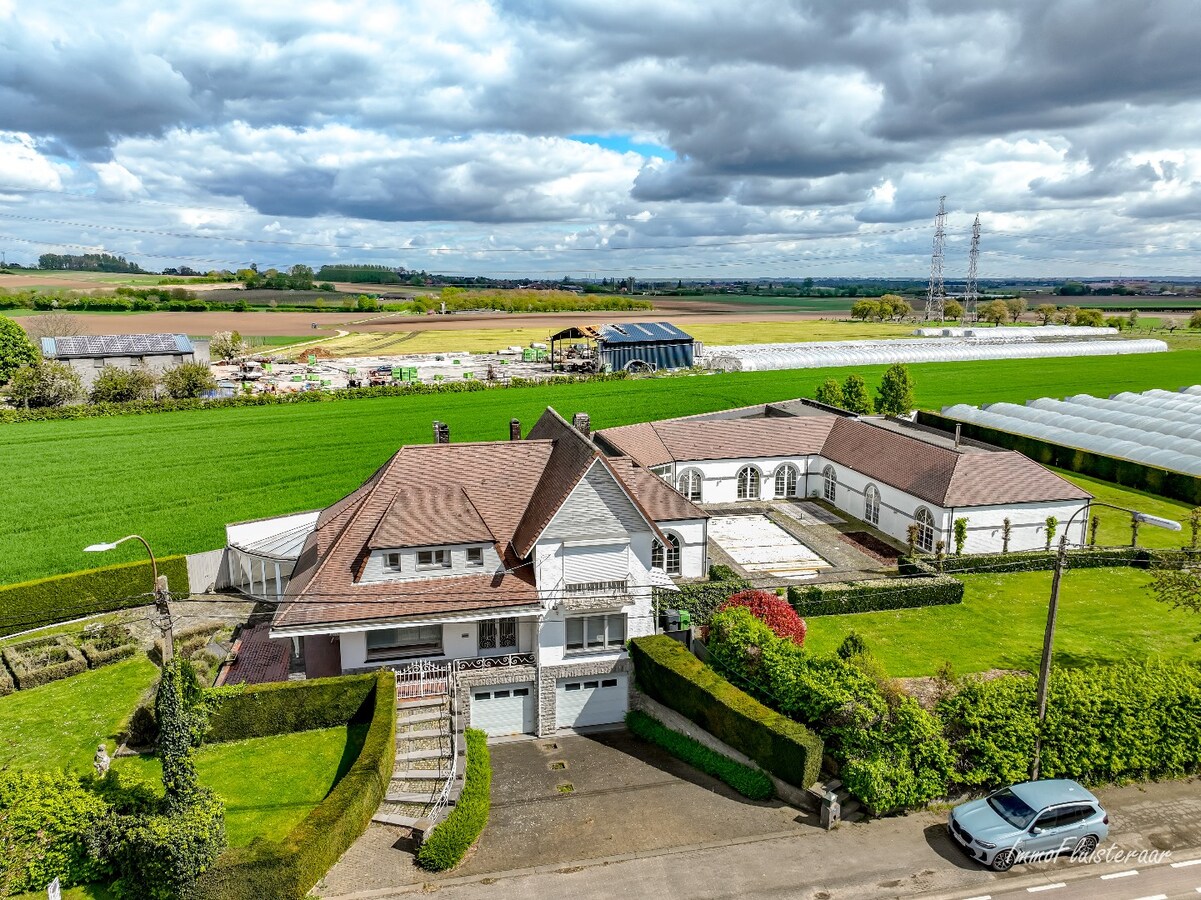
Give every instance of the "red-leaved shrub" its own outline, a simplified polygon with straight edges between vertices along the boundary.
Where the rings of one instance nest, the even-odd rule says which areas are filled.
[[[753,616],[764,622],[778,637],[788,639],[799,646],[803,645],[807,630],[806,623],[786,600],[768,591],[756,590],[747,590],[732,595],[720,608],[725,609],[735,606],[742,606],[747,608]]]

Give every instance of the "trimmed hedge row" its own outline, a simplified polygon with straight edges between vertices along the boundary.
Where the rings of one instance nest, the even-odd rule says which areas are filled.
[[[946,575],[928,577],[879,579],[863,581],[841,582],[788,587],[788,600],[803,617],[857,613],[884,610],[956,604],[962,601],[965,589],[963,582]]]
[[[417,863],[427,870],[444,871],[457,865],[475,842],[486,825],[490,811],[491,764],[485,732],[468,728],[466,732],[467,758],[463,790],[457,802],[445,820],[436,826],[424,840],[416,855]]]
[[[1058,551],[1036,550],[1007,553],[976,554],[944,557],[941,571],[945,574],[967,574],[979,572],[994,574],[1053,570]],[[1186,550],[1177,551],[1157,549],[1124,547],[1089,547],[1068,549],[1067,554],[1067,569],[1115,567],[1151,568],[1163,563],[1179,562],[1194,552]],[[898,567],[902,575],[937,574],[937,570],[928,558],[911,558],[903,555],[898,561]]]
[[[152,582],[152,571],[148,561],[138,561],[45,578],[0,587],[0,606],[11,625],[0,625],[0,637],[74,618],[147,604]],[[158,573],[166,575],[173,590],[186,591],[189,585],[185,556],[169,556],[158,560]]]
[[[679,584],[679,592],[659,589],[655,589],[654,598],[658,609],[668,608],[685,610],[690,613],[693,626],[707,624],[713,613],[732,595],[751,588],[751,582],[742,578],[732,577],[725,580]]]
[[[807,728],[770,709],[733,685],[703,664],[678,642],[664,635],[635,638],[629,645],[639,687],[648,695],[685,716],[725,743],[752,759],[768,772],[797,787],[806,788],[818,780],[823,752],[823,741]]]
[[[231,397],[211,399],[188,398],[135,401],[127,403],[101,403],[27,409],[0,409],[0,424],[15,424],[37,421],[68,420],[212,409],[344,401],[415,395],[472,392],[503,389],[525,388],[586,382],[625,380],[627,373],[622,371],[581,376],[557,376],[540,380],[513,378],[507,382],[489,382],[481,380],[424,383],[419,382],[351,388],[334,391],[311,391],[271,394],[241,394]]]
[[[106,649],[100,649],[91,643],[84,643],[80,648],[87,661],[88,667],[93,669],[118,662],[125,659],[133,657],[138,650],[138,646],[134,643],[130,642]]]
[[[230,850],[223,854],[215,867],[202,875],[192,893],[194,900],[262,900],[265,896],[282,900],[301,900],[367,827],[385,793],[392,774],[395,751],[395,688],[392,673],[382,672],[372,675],[340,679],[320,679],[324,682],[341,682],[357,694],[364,679],[370,683],[360,711],[338,724],[370,716],[370,725],[357,760],[321,803],[280,842],[257,840],[247,847]],[[252,737],[262,733],[281,733],[275,730],[262,731],[264,723],[257,715],[241,719],[251,729],[238,737]],[[226,697],[226,704],[263,689],[251,687],[242,694]],[[225,727],[225,734],[232,734],[232,717]],[[318,697],[326,698],[325,685],[318,690]],[[311,720],[306,716],[293,716],[294,721]],[[302,697],[304,682],[300,682],[297,689]],[[271,685],[267,689],[282,689],[285,685]],[[331,709],[324,699],[318,705]]]
[[[338,726],[357,721],[372,713],[368,700],[377,689],[377,675],[365,674],[248,686],[234,686],[220,691],[223,696],[221,704],[210,716],[205,741],[211,743],[248,739]]]
[[[774,786],[769,776],[762,771],[745,765],[705,746],[691,737],[673,730],[655,718],[641,711],[633,710],[626,715],[626,725],[632,733],[662,748],[672,755],[699,770],[719,779],[741,794],[753,800],[765,800],[774,796]]]
[[[14,681],[1,660],[0,661],[0,697],[13,693],[16,689]]]
[[[20,690],[25,690],[82,673],[88,668],[88,663],[81,651],[66,636],[54,636],[20,644],[5,646],[2,651],[3,659],[12,673],[14,681]],[[31,656],[44,648],[60,658],[39,666]]]

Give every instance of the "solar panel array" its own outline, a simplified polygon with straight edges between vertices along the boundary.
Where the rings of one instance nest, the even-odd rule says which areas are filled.
[[[191,352],[192,348],[190,342],[185,335],[159,333],[153,334],[101,335],[85,335],[54,338],[55,350],[54,355],[59,358],[72,357],[135,356]]]
[[[1046,398],[1029,401],[1025,406],[999,402],[979,408],[961,404],[943,408],[943,415],[964,422],[1177,472],[1201,476],[1201,384],[1176,392],[1155,389],[1140,394],[1123,392],[1106,399],[1083,394],[1061,400]]]
[[[691,341],[692,337],[670,322],[641,322],[637,323],[605,324],[598,326],[602,341],[608,343],[633,343],[653,341]]]

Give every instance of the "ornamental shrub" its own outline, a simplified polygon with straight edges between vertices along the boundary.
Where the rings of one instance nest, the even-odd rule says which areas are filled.
[[[806,633],[806,624],[787,601],[766,591],[758,590],[747,590],[734,594],[722,605],[721,610],[737,606],[745,607],[758,619],[768,625],[776,636],[789,640],[798,646],[803,646]]]
[[[431,871],[444,871],[457,865],[477,839],[487,823],[490,811],[491,767],[486,734],[482,731],[470,728],[466,730],[467,759],[463,790],[457,802],[445,820],[437,825],[423,841],[416,858],[419,865]]]
[[[89,847],[88,836],[104,822],[110,811],[107,803],[85,787],[84,779],[68,773],[0,770],[0,897],[43,890],[57,876],[64,887],[106,879],[112,871],[104,858]]]
[[[198,788],[185,803],[150,814],[117,817],[113,827],[116,834],[114,861],[120,877],[117,887],[121,897],[133,900],[176,900],[185,894],[202,874],[211,869],[226,846],[223,802],[208,788]]]
[[[774,786],[769,776],[761,770],[740,763],[704,745],[692,738],[668,727],[648,714],[633,709],[626,715],[626,725],[632,733],[662,748],[672,755],[705,773],[717,778],[741,794],[753,800],[765,800],[774,796]]]

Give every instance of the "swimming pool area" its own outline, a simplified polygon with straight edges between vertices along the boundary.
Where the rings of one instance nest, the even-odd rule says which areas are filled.
[[[794,580],[802,580],[816,577],[822,570],[832,568],[830,563],[763,514],[743,514],[745,515],[712,516],[709,520],[708,537],[750,575],[761,575]]]

